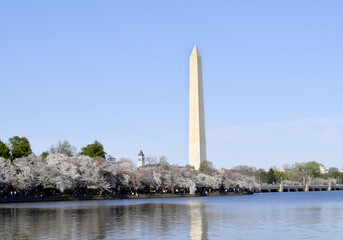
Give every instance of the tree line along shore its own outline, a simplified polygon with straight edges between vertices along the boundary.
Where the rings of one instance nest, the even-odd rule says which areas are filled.
[[[101,198],[128,198],[160,197],[180,194],[187,195],[206,195],[210,193],[229,194],[253,193],[263,184],[276,184],[282,181],[289,184],[324,183],[330,182],[334,184],[339,183],[343,178],[342,173],[336,167],[329,168],[326,173],[322,171],[322,165],[316,162],[304,162],[285,166],[283,170],[272,168],[267,171],[263,169],[242,165],[229,169],[215,169],[210,162],[204,162],[198,171],[189,165],[183,166],[169,163],[164,156],[160,157],[150,157],[149,162],[146,167],[138,168],[130,159],[122,158],[118,160],[106,154],[101,143],[97,141],[82,148],[80,152],[76,154],[76,149],[67,141],[60,141],[38,157],[32,152],[29,141],[24,137],[15,136],[9,139],[9,143],[0,142],[0,201],[13,201],[23,199],[62,199],[67,198],[72,199],[93,198],[97,195]]]

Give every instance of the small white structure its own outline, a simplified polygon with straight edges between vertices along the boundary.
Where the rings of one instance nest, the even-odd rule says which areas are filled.
[[[138,168],[144,167],[145,165],[145,158],[143,153],[141,149],[138,155]]]
[[[323,164],[321,164],[319,165],[320,171],[321,174],[328,173],[328,171]]]

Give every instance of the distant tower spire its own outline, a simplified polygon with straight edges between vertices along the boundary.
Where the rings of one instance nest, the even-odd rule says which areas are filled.
[[[143,153],[141,149],[138,155],[138,165],[139,169],[140,167],[144,167],[145,165],[145,158]]]
[[[204,108],[203,87],[202,68],[202,64],[201,57],[196,45],[195,44],[193,50],[190,56],[190,74],[189,113],[189,165],[194,166],[198,171],[201,163],[207,160],[206,153],[206,144],[205,127]]]

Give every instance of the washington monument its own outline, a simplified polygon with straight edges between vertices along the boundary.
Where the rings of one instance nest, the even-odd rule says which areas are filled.
[[[195,44],[192,52],[190,56],[190,91],[189,98],[190,96],[189,105],[189,165],[194,166],[197,171],[200,167],[201,163],[207,160],[206,153],[206,145],[205,126],[204,109],[203,86],[202,69],[201,56]]]

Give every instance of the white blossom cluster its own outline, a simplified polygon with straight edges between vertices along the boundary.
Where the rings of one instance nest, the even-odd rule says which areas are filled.
[[[115,190],[123,188],[136,190],[145,188],[156,189],[166,189],[173,190],[177,188],[183,188],[188,189],[191,193],[195,192],[197,188],[210,188],[214,189],[236,187],[252,189],[258,187],[254,177],[246,176],[230,170],[217,170],[212,168],[208,168],[202,173],[189,166],[181,167],[177,165],[172,165],[163,159],[160,162],[144,168],[137,168],[130,159],[122,159],[117,162],[109,162],[101,158],[92,158],[85,156],[75,156],[69,157],[62,154],[51,154],[46,159],[32,155],[28,157],[16,159],[11,163],[8,159],[0,158],[0,188],[12,187],[19,190],[31,190],[39,187],[42,188],[57,189],[62,192],[69,190],[84,189],[107,190]]]

